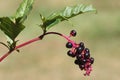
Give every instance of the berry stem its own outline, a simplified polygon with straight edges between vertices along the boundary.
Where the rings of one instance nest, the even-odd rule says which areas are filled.
[[[74,48],[76,45],[76,43],[70,39],[70,36],[67,36],[63,34],[56,32],[49,32],[43,35],[53,34],[56,34],[63,37],[64,38],[69,42],[71,42],[73,45]]]
[[[40,40],[42,39],[38,37],[33,39],[32,39],[19,45],[15,47],[15,49],[11,51],[9,51],[2,56],[0,58],[0,62],[1,62],[9,55],[14,51],[17,50],[17,49],[27,45],[36,41]]]
[[[0,62],[2,62],[11,52],[10,51],[6,53],[1,57],[0,58]]]
[[[74,47],[75,45],[74,41],[70,40],[70,37],[57,32],[47,32],[43,34],[36,38],[30,40],[21,44],[17,46],[11,51],[9,51],[2,56],[0,58],[0,62],[1,62],[9,55],[14,51],[29,44],[30,44],[39,40],[42,40],[45,35],[51,34],[55,34],[61,36],[67,40],[67,41],[72,43]]]
[[[62,34],[62,38],[63,37],[67,40],[69,41],[67,42],[71,42],[74,48],[75,46],[76,48],[76,44],[72,39],[71,41],[70,37]]]
[[[15,47],[15,50],[22,47],[34,42],[38,41],[39,40],[41,39],[38,37],[36,38],[35,38],[26,42],[23,43]]]

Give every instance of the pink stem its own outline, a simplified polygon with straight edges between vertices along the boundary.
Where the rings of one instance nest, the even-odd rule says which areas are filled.
[[[47,33],[46,33],[36,38],[30,40],[15,47],[15,49],[11,51],[9,51],[1,57],[0,58],[0,62],[3,60],[10,54],[15,50],[17,50],[17,49],[27,45],[34,42],[42,39],[45,35],[50,34],[55,34],[59,35],[63,37],[67,40],[73,44],[73,46],[75,46],[75,42],[71,40],[70,41],[70,36],[66,36],[60,33],[54,32],[49,32]]]
[[[22,47],[27,45],[33,42],[40,40],[40,38],[38,37],[36,38],[35,38],[26,42],[19,45],[15,47],[15,50]]]
[[[1,57],[0,58],[0,62],[8,56],[11,52],[8,52]]]
[[[1,62],[10,54],[15,50],[29,44],[39,40],[42,40],[38,37],[33,39],[32,39],[28,41],[17,46],[16,46],[14,50],[10,51],[9,51],[1,57],[0,58],[0,62]]]
[[[50,34],[55,34],[61,36],[67,40],[67,41],[72,43],[74,48],[75,47],[76,47],[77,44],[72,40],[69,38],[72,36],[67,36],[63,34],[56,32],[47,32],[49,33],[45,33],[44,36]]]
[[[65,38],[67,40],[73,44],[73,47],[76,47],[76,43],[70,39],[70,36],[67,36],[62,34],[61,36]]]

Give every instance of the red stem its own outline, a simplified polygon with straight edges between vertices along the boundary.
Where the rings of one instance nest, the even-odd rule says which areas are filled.
[[[16,46],[14,50],[10,51],[9,51],[1,57],[0,58],[0,62],[1,62],[10,54],[15,50],[17,50],[17,49],[27,45],[36,41],[41,40],[38,36],[37,38],[32,39],[28,41],[17,46]]]
[[[70,39],[70,37],[62,34],[61,36],[65,38],[67,40],[69,41],[67,42],[71,42],[73,45],[73,47],[76,47],[76,43]]]
[[[11,52],[9,52],[5,53],[1,58],[0,56],[0,62],[8,56]]]
[[[27,45],[33,42],[40,40],[40,38],[38,37],[36,38],[35,38],[26,42],[23,43],[15,47],[15,50],[22,47]]]
[[[70,40],[70,38],[69,37],[64,35],[60,33],[54,32],[49,32],[45,33],[42,35],[36,38],[30,40],[19,45],[15,47],[15,49],[11,51],[9,51],[1,57],[0,58],[0,62],[4,60],[7,56],[11,54],[11,53],[19,48],[20,48],[29,44],[42,39],[45,35],[52,34],[56,34],[63,37],[68,41],[72,42],[72,44],[74,44],[74,41]],[[73,45],[73,46],[74,46],[75,45]]]

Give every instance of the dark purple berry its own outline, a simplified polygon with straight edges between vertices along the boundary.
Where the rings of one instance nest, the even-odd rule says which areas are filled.
[[[76,48],[76,54],[81,54],[84,49],[83,47],[80,47]]]
[[[79,60],[76,59],[74,62],[76,65],[79,65]]]
[[[75,57],[79,60],[83,58],[82,54],[79,54]]]
[[[79,44],[80,47],[84,48],[84,44],[85,43],[81,42]]]
[[[73,46],[71,42],[67,42],[66,45],[67,48],[72,48],[72,46]]]
[[[72,30],[70,33],[71,36],[75,37],[77,33],[75,30]]]
[[[88,48],[85,48],[84,53],[84,58],[88,59],[90,56],[90,52]]]
[[[85,48],[84,52],[85,50],[85,53],[90,53],[90,50],[87,48]]]
[[[70,49],[67,53],[67,55],[71,57],[75,57],[76,56]]]
[[[82,71],[85,67],[85,65],[79,65],[79,67]]]
[[[94,62],[94,58],[91,57],[90,59],[90,63],[93,64]]]
[[[90,57],[90,53],[84,53],[84,58],[88,59]]]
[[[79,59],[81,60],[77,60],[79,61],[79,65],[83,65],[87,62],[86,59]]]
[[[88,61],[85,59],[82,60],[83,64],[84,64]]]

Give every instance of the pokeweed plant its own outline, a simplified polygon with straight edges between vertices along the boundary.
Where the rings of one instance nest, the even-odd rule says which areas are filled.
[[[19,52],[19,48],[23,47],[27,45],[36,41],[42,40],[45,36],[49,34],[53,34],[58,35],[66,39],[67,41],[66,47],[71,49],[67,52],[68,56],[75,58],[74,57],[76,58],[75,63],[76,64],[80,66],[78,67],[82,70],[86,71],[84,75],[89,75],[92,70],[92,65],[94,62],[94,58],[90,56],[90,51],[87,47],[86,49],[85,46],[83,42],[77,43],[69,38],[74,37],[78,34],[77,33],[75,30],[71,30],[70,34],[71,35],[67,36],[63,34],[58,32],[49,32],[48,30],[53,27],[59,23],[63,21],[67,21],[71,18],[78,15],[89,12],[96,12],[96,9],[91,6],[93,5],[84,5],[82,4],[70,7],[66,7],[66,8],[57,12],[52,13],[52,14],[47,17],[44,17],[44,16],[40,14],[40,17],[42,21],[42,24],[38,25],[42,28],[43,34],[42,34],[37,37],[23,43],[18,45],[16,45],[18,41],[16,38],[20,33],[26,26],[24,25],[24,21],[27,19],[28,15],[32,9],[34,0],[23,0],[18,9],[17,10],[15,15],[11,17],[0,17],[0,30],[4,33],[7,38],[7,44],[2,42],[0,42],[0,44],[4,45],[7,49],[8,47],[8,52],[4,54],[4,55],[0,57],[0,63],[3,60],[14,51],[15,51]]]

